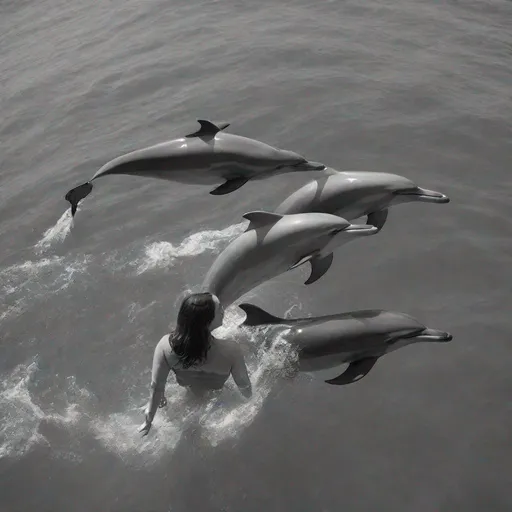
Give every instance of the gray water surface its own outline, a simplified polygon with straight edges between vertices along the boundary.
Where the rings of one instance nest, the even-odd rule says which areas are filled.
[[[512,133],[512,3],[504,0],[468,1],[212,1],[85,2],[56,0],[0,1],[0,369],[0,509],[4,512],[36,510],[40,512],[267,511],[317,512],[391,510],[397,512],[510,511],[512,507],[511,395]],[[331,271],[313,286],[303,286],[308,271],[300,268],[258,288],[246,299],[278,315],[314,315],[369,308],[395,309],[412,315],[429,326],[453,333],[451,344],[412,346],[384,357],[364,380],[348,387],[334,387],[304,374],[291,381],[272,376],[282,368],[285,348],[279,346],[270,354],[256,354],[250,340],[243,340],[256,392],[252,402],[244,404],[231,384],[223,403],[205,411],[200,432],[188,427],[182,392],[170,381],[168,410],[159,411],[150,435],[142,441],[136,431],[143,418],[139,406],[147,398],[153,347],[174,320],[182,292],[198,286],[217,254],[244,228],[242,213],[273,208],[314,174],[284,175],[249,184],[229,196],[211,197],[208,188],[124,176],[101,179],[81,206],[71,231],[66,191],[88,179],[105,162],[121,153],[195,131],[197,118],[231,122],[229,131],[301,153],[336,169],[395,172],[451,197],[449,205],[413,204],[393,208],[382,234],[349,244],[336,253]],[[225,331],[229,334],[243,315],[235,308],[229,311]]]

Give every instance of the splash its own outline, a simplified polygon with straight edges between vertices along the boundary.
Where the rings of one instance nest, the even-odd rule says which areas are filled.
[[[279,381],[288,376],[290,363],[295,358],[295,354],[285,339],[286,330],[275,336],[269,349],[260,348],[255,357],[248,360],[248,367],[253,387],[253,395],[250,400],[241,403],[232,396],[219,398],[209,403],[200,419],[200,423],[203,430],[203,434],[212,446],[216,446],[224,440],[238,436],[240,432],[251,424],[261,409],[266,399]],[[230,391],[236,392],[232,383],[230,383]],[[263,332],[262,336],[268,336],[268,332]]]
[[[99,416],[93,396],[88,390],[77,386],[74,377],[68,377],[64,392],[42,383],[37,378],[49,379],[40,370],[36,359],[18,366],[8,375],[3,377],[0,387],[0,457],[21,457],[38,444],[48,446],[53,455],[70,461],[79,462],[84,451],[81,445],[82,433],[87,432],[107,450],[131,466],[148,467],[174,450],[186,432],[195,429],[209,446],[214,447],[231,438],[235,438],[254,421],[270,393],[282,379],[289,376],[289,365],[296,357],[284,338],[287,330],[282,327],[278,333],[275,326],[257,332],[239,326],[244,315],[237,307],[227,309],[224,325],[214,332],[217,337],[236,339],[248,353],[246,359],[253,387],[253,396],[248,400],[243,399],[231,378],[221,394],[205,403],[195,403],[185,389],[177,385],[171,376],[166,389],[167,407],[158,411],[149,436],[142,438],[138,430],[143,420],[143,409],[146,404],[148,390],[143,390],[146,399],[141,406],[140,384],[134,384],[127,391],[128,400],[117,411]],[[137,315],[150,308],[151,304],[144,307],[135,304],[129,307],[129,315]],[[34,394],[38,387],[44,390],[43,396],[51,398],[51,403],[44,406],[40,404],[40,397]],[[265,348],[264,340],[272,340],[269,348]],[[65,434],[61,430],[52,435],[56,428],[66,428]]]
[[[181,438],[187,418],[186,401],[184,397],[186,391],[173,385],[172,390],[168,388],[166,393],[168,402],[167,410],[175,413],[164,414],[159,410],[153,422],[153,426],[149,436],[142,438],[137,429],[143,421],[143,407],[139,404],[131,403],[125,411],[113,413],[105,417],[94,418],[90,423],[89,428],[92,434],[109,452],[113,453],[125,462],[133,466],[144,466],[157,460],[174,449]]]
[[[240,337],[242,332],[248,339],[250,346],[256,349],[256,353],[246,361],[253,386],[253,395],[250,400],[241,402],[235,399],[238,393],[231,379],[227,389],[231,391],[230,396],[215,399],[208,404],[200,419],[204,434],[212,446],[216,446],[221,442],[229,438],[235,437],[252,423],[272,390],[282,379],[290,377],[292,364],[296,361],[297,355],[285,338],[289,330],[279,326],[270,326],[256,331],[238,327],[243,320],[245,316],[238,308],[229,310],[225,324],[214,333],[220,337]],[[286,318],[296,306],[292,306],[285,313]],[[268,339],[273,340],[268,348],[264,342]]]
[[[185,390],[176,384],[171,376],[166,388],[167,408],[158,410],[150,434],[142,439],[137,430],[143,420],[143,405],[131,403],[125,412],[112,414],[105,418],[99,418],[90,424],[95,437],[109,450],[125,461],[137,465],[146,465],[175,449],[186,430],[196,427],[204,440],[211,446],[216,446],[224,440],[235,437],[252,423],[272,390],[282,377],[287,377],[289,363],[293,361],[294,355],[290,347],[284,339],[284,331],[276,334],[263,329],[258,335],[238,326],[245,315],[237,308],[229,308],[226,312],[224,324],[215,331],[215,336],[221,338],[236,338],[239,343],[245,338],[245,347],[250,353],[247,358],[247,364],[253,387],[253,395],[249,401],[242,398],[231,378],[220,396],[201,404],[194,403]],[[270,348],[263,348],[263,339],[273,338]]]
[[[55,294],[67,288],[75,281],[76,275],[86,271],[89,261],[86,255],[68,263],[61,257],[54,256],[36,261],[27,260],[23,263],[10,266],[0,270],[0,321],[12,316],[21,314],[29,304],[41,298],[47,298],[49,294]]]
[[[222,230],[207,230],[198,232],[191,235],[184,239],[179,246],[175,246],[171,243],[167,242],[159,242],[153,243],[146,247],[145,252],[145,257],[138,267],[137,274],[141,274],[151,269],[166,268],[172,265],[175,259],[182,257],[196,256],[207,251],[217,251],[242,233],[247,228],[247,222],[232,225]]]
[[[46,230],[41,240],[36,243],[35,248],[36,252],[41,253],[47,250],[57,243],[62,243],[70,232],[74,223],[74,219],[71,214],[71,210],[69,207],[58,220],[55,225]],[[76,210],[79,211],[80,207]]]

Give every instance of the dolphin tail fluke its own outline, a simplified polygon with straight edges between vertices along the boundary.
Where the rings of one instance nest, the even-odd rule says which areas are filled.
[[[87,182],[70,190],[65,196],[65,198],[71,205],[71,211],[73,217],[76,212],[78,204],[81,200],[88,196],[92,190],[93,186],[91,182]]]
[[[189,134],[185,136],[187,138],[209,136],[215,136],[218,132],[223,130],[228,127],[230,123],[223,122],[221,123],[215,124],[208,120],[199,119],[198,122],[200,125],[200,129],[193,133]]]
[[[379,358],[380,357],[369,357],[367,358],[361,359],[350,363],[347,369],[339,376],[329,380],[324,381],[332,385],[346,385],[360,380],[368,374],[371,370]]]
[[[453,336],[449,333],[444,331],[433,329],[426,328],[425,330],[418,334],[415,338],[419,340],[429,341],[448,342],[452,340]]]
[[[284,322],[284,320],[267,312],[261,308],[257,306],[247,303],[243,303],[238,306],[246,313],[246,318],[241,325],[251,326],[255,326],[265,324],[279,324]]]

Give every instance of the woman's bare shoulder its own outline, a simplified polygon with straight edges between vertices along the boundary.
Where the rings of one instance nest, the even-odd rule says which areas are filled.
[[[168,353],[171,349],[172,351],[171,346],[169,340],[169,334],[165,334],[167,335],[162,336],[158,342],[155,347],[155,352],[161,352]]]
[[[170,338],[170,334],[168,333],[164,335],[159,339],[158,345],[163,346],[161,345],[169,344]]]

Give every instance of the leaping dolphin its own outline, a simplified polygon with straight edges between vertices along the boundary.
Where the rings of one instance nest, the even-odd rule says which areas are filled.
[[[93,187],[92,182],[103,176],[117,174],[133,175],[167,180],[190,184],[217,184],[224,181],[209,192],[213,195],[221,195],[228,194],[238,189],[250,180],[262,179],[279,174],[290,172],[324,170],[326,165],[310,161],[295,152],[276,148],[257,140],[222,132],[230,123],[215,124],[207,120],[198,120],[200,126],[199,130],[186,136],[127,153],[112,160],[99,169],[89,181],[72,189],[66,194],[65,199],[70,202],[72,215],[75,215],[78,203],[90,193]]]
[[[286,198],[276,209],[276,213],[283,214],[292,214],[310,212],[320,212],[338,215],[350,221],[367,215],[367,223],[373,225],[381,230],[386,221],[389,208],[396,205],[411,202],[426,202],[442,204],[450,201],[448,197],[441,193],[419,187],[409,179],[399,175],[386,173],[357,171],[347,172],[329,171],[330,175],[309,182]]]
[[[225,307],[256,286],[287,271],[309,262],[311,266],[311,273],[305,284],[310,284],[321,278],[329,269],[333,260],[333,250],[355,238],[376,233],[378,228],[366,225],[355,225],[338,216],[321,213],[310,213],[290,215],[282,215],[261,211],[252,211],[242,216],[250,222],[246,231],[229,244],[218,256],[209,270],[203,282],[203,288],[218,297]]]
[[[307,372],[320,372],[327,369],[340,367],[348,363],[348,368],[336,377],[325,381],[333,385],[343,385],[358,381],[369,373],[379,358],[384,355],[411,344],[421,342],[450,342],[453,336],[447,332],[428,328],[410,316],[403,313],[383,310],[362,310],[316,317],[292,319],[279,318],[252,304],[244,303],[238,306],[246,313],[246,318],[241,325],[254,326],[281,325],[290,330],[282,336],[296,350],[298,357],[298,371]]]

